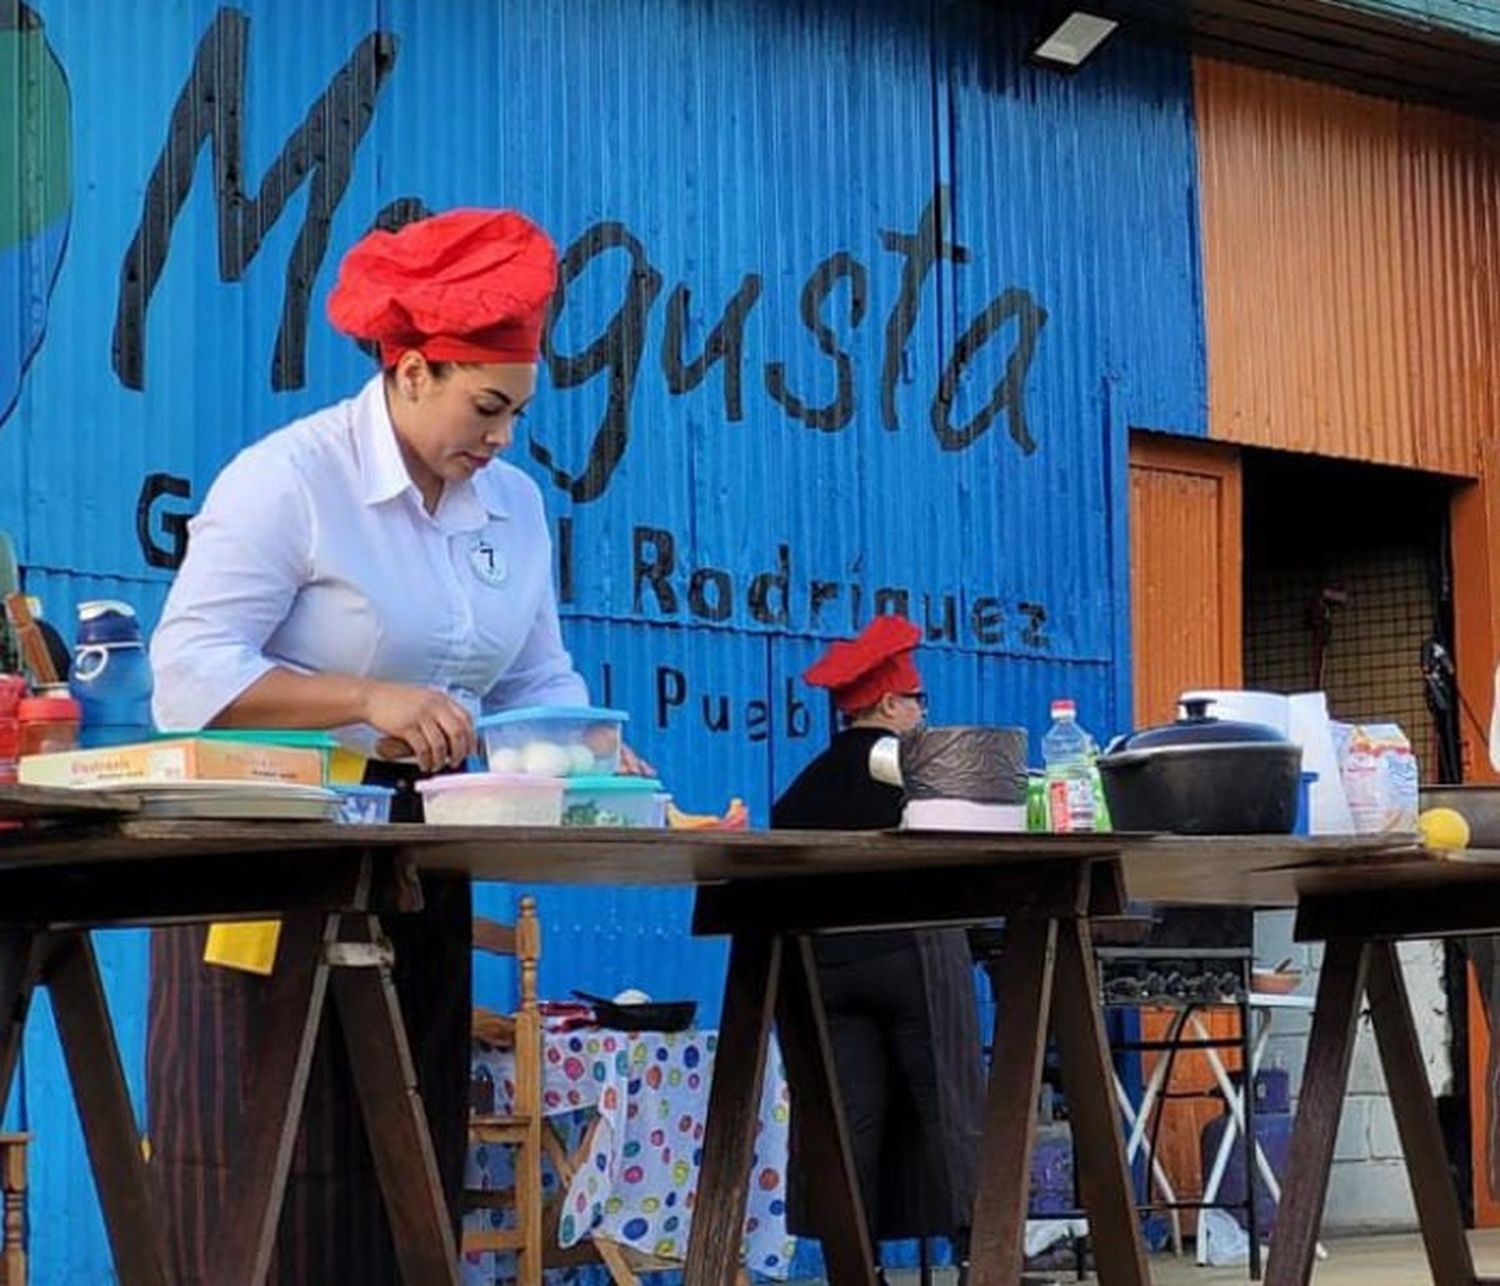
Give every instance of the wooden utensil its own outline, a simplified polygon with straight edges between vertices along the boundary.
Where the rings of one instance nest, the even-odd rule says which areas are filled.
[[[55,684],[60,681],[44,639],[32,615],[26,596],[20,592],[12,592],[5,597],[5,609],[23,659],[35,683],[39,685]]]

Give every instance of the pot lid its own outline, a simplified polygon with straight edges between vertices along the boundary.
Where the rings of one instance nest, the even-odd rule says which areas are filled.
[[[1241,745],[1285,745],[1289,743],[1277,730],[1267,725],[1219,719],[1210,715],[1207,710],[1213,703],[1209,698],[1197,698],[1181,702],[1185,714],[1172,724],[1139,731],[1122,738],[1109,748],[1111,752],[1206,746]]]

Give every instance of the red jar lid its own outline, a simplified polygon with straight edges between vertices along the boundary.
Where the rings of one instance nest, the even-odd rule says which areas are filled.
[[[61,722],[81,720],[81,707],[79,702],[69,697],[29,697],[20,702],[18,713],[19,719],[24,722]]]

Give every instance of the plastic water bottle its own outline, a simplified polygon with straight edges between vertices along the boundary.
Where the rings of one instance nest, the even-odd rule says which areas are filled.
[[[81,746],[92,747],[126,744],[148,740],[153,730],[151,715],[152,676],[139,621],[131,605],[115,600],[97,600],[80,603],[74,653],[68,687],[82,707]]]
[[[1091,737],[1077,724],[1075,703],[1071,700],[1054,700],[1050,709],[1053,722],[1042,743],[1050,828],[1055,833],[1091,832],[1097,829],[1098,815]]]

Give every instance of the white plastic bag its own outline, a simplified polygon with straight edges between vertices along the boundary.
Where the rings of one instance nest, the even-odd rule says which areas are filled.
[[[1202,1243],[1200,1261],[1212,1267],[1231,1266],[1248,1262],[1250,1245],[1248,1235],[1235,1218],[1225,1210],[1209,1208],[1200,1211],[1197,1236]]]
[[[1396,723],[1355,725],[1334,723],[1332,727],[1339,758],[1340,774],[1356,833],[1415,832],[1418,812],[1418,766],[1407,737]]]

